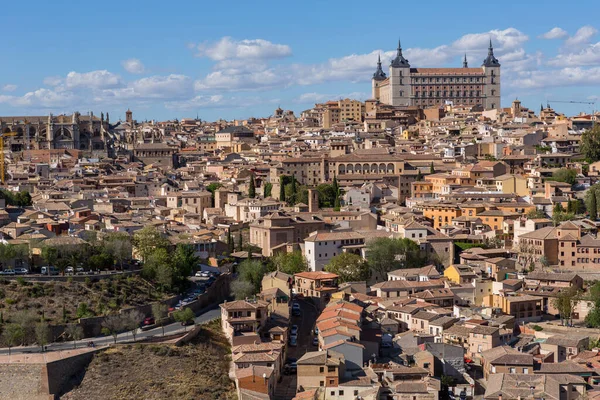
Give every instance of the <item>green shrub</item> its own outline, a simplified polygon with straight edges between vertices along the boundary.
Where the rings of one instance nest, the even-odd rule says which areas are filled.
[[[16,299],[8,298],[4,301],[9,305],[13,305],[17,303],[18,301]]]
[[[533,325],[532,328],[535,331],[541,331],[544,329],[541,326],[537,325]]]
[[[25,286],[27,285],[27,281],[22,277],[20,277],[20,276],[16,278],[16,281],[19,286]]]
[[[91,287],[92,286],[92,282],[90,278],[88,277],[86,277],[84,281],[84,282],[87,287]]]

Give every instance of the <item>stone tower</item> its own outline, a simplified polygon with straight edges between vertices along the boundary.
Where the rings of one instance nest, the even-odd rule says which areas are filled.
[[[388,78],[384,72],[383,73],[382,66],[380,56],[378,56],[377,68],[375,73],[373,74],[372,81],[372,98],[380,102],[380,83]]]
[[[129,108],[126,112],[126,122],[130,123],[131,124],[133,123],[132,112]]]
[[[485,74],[485,81],[484,90],[485,100],[484,109],[497,109],[501,107],[500,100],[501,96],[500,89],[500,62],[494,57],[492,42],[490,38],[487,58],[483,61],[482,68]]]
[[[398,43],[397,54],[392,61],[389,68],[390,91],[391,105],[394,106],[406,106],[410,105],[411,86],[410,77],[410,65],[408,60],[403,57],[401,44],[399,39]]]
[[[318,197],[319,193],[317,190],[313,189],[308,189],[308,211],[311,213],[315,213],[319,211],[319,199]]]

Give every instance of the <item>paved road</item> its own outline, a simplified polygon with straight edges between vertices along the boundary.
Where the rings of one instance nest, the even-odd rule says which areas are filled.
[[[102,337],[88,338],[76,342],[77,348],[85,347],[89,341],[93,341],[96,346],[102,346],[114,343],[114,336],[100,336]],[[220,317],[220,308],[216,305],[210,309],[202,313],[195,318],[195,323],[200,324]],[[161,326],[153,329],[145,331],[138,330],[136,337],[136,341],[153,337],[162,336],[163,332]],[[189,330],[192,326],[184,327],[179,323],[175,322],[164,327],[164,331],[165,335],[171,335]],[[73,341],[67,342],[59,342],[47,345],[47,351],[73,349]],[[24,347],[13,347],[10,353],[34,353],[41,352],[40,346],[28,346]],[[133,341],[133,336],[129,331],[118,335],[116,341],[120,343]],[[8,348],[1,348],[0,354],[8,354]]]
[[[298,300],[301,310],[301,317],[295,316],[291,317],[290,326],[294,324],[298,325],[299,330],[298,335],[298,345],[295,347],[288,346],[288,357],[299,359],[307,352],[312,351],[318,351],[317,347],[312,345],[313,336],[313,332],[317,316],[317,310],[312,304],[302,300]],[[296,396],[297,380],[297,375],[283,375],[281,382],[278,383],[275,391],[274,400],[289,400]]]

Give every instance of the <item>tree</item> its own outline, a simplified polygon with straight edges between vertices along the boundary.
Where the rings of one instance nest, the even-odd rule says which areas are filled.
[[[529,211],[526,215],[527,218],[530,219],[540,219],[545,218],[547,217],[544,211],[541,210],[536,208]]]
[[[586,160],[590,163],[600,160],[600,124],[596,124],[590,129],[583,132],[581,139],[580,148],[580,152],[585,156]]]
[[[62,257],[58,258],[55,264],[59,272],[64,276],[66,269],[70,264],[69,260],[67,258],[63,258]]]
[[[588,289],[587,300],[593,302],[594,304],[591,310],[586,317],[585,321],[588,326],[594,328],[600,328],[600,282],[597,282]]]
[[[290,253],[279,253],[275,255],[272,259],[273,264],[276,270],[283,272],[290,275],[308,270],[308,266],[306,260],[303,255],[301,251],[295,251]]]
[[[192,275],[193,272],[200,262],[200,258],[196,256],[194,246],[191,244],[185,244],[181,243],[176,246],[174,260],[175,268],[178,275],[178,279],[185,278]]]
[[[336,192],[333,185],[325,183],[318,185],[316,189],[318,193],[319,197],[319,204],[323,207],[333,207],[335,202]]]
[[[70,338],[73,342],[74,350],[76,347],[76,341],[82,339],[84,336],[83,328],[78,324],[68,324],[65,328],[65,332],[66,336]]]
[[[17,345],[22,343],[24,338],[25,334],[24,330],[22,326],[16,323],[11,323],[4,326],[2,333],[2,337],[4,342],[7,346],[9,350],[8,354],[11,355],[11,348]]]
[[[137,332],[141,324],[145,318],[145,314],[140,311],[135,309],[127,312],[123,315],[123,324],[124,328],[130,331],[133,337],[134,342],[135,341]]]
[[[235,250],[235,246],[231,231],[231,229],[229,229],[228,232],[227,241],[228,247],[228,251],[230,254],[234,252]]]
[[[416,179],[417,183],[418,182],[422,181],[423,177],[422,176],[421,170],[419,168],[417,174]]]
[[[285,178],[288,178],[284,175],[281,175],[280,178],[280,188],[279,199],[281,202],[285,202],[286,198],[285,193],[285,187],[287,179]]]
[[[253,284],[247,281],[236,279],[231,282],[230,286],[230,290],[236,300],[242,300],[253,296],[256,292]]]
[[[568,183],[572,185],[577,181],[577,171],[574,169],[564,168],[560,168],[554,172],[552,178],[546,180],[551,180],[555,181]]]
[[[571,213],[563,212],[553,212],[552,219],[555,226],[557,226],[561,223],[565,221],[569,221],[575,219],[575,215]]]
[[[591,219],[594,221],[596,221],[598,217],[598,208],[597,204],[598,196],[598,192],[600,188],[599,184],[595,184],[586,192],[585,197],[585,203]]]
[[[573,310],[575,306],[578,301],[578,291],[575,287],[571,287],[560,291],[557,297],[553,299],[553,304],[559,312],[562,324],[567,325],[570,321],[572,324],[572,316]]]
[[[108,334],[113,336],[114,343],[116,344],[117,337],[119,333],[124,329],[124,322],[122,316],[118,314],[110,314],[104,318],[104,320],[101,325],[103,329],[102,329],[105,334]]]
[[[157,303],[152,303],[151,307],[152,309],[152,314],[155,320],[155,323],[160,325],[162,328],[162,335],[163,337],[165,333],[164,330],[164,320],[168,315],[168,307],[165,303],[155,302]]]
[[[105,237],[102,244],[105,252],[111,256],[119,265],[123,270],[123,261],[131,259],[132,255],[132,240],[130,235],[126,233],[122,232],[117,232],[115,233],[110,233],[107,235]]]
[[[84,302],[79,304],[76,311],[76,317],[77,319],[94,317],[94,315],[93,311],[89,308],[88,304]]]
[[[10,244],[0,244],[0,262],[3,266],[8,262],[14,259],[16,254],[14,246]]]
[[[254,175],[251,175],[251,179],[250,180],[248,194],[249,198],[254,198],[256,197],[256,193],[255,180]]]
[[[343,252],[333,257],[330,261],[324,268],[325,271],[337,274],[341,282],[347,282],[366,281],[369,277],[370,272],[369,267],[365,260],[357,254]]]
[[[402,239],[393,239],[392,238],[378,238],[370,242],[367,247],[367,260],[371,268],[376,274],[376,280],[387,280],[387,272],[397,269],[422,267],[424,263],[424,259],[421,255],[419,245],[411,240],[406,238]]]
[[[263,197],[266,198],[271,197],[272,191],[272,189],[273,185],[269,182],[267,182],[263,184]]]
[[[222,184],[215,182],[212,183],[206,186],[206,190],[210,192],[212,196],[211,197],[211,203],[214,208],[215,202],[215,193],[221,186],[222,188]]]
[[[23,330],[23,343],[32,343],[35,339],[35,327],[37,322],[39,322],[39,317],[32,311],[21,311],[11,316],[11,321],[16,324],[20,326]]]
[[[195,316],[194,312],[189,308],[185,308],[174,312],[173,316],[176,321],[181,323],[184,327],[191,323],[194,320]],[[186,328],[183,329],[186,330]]]
[[[564,208],[561,203],[556,203],[553,208],[553,213],[562,212],[566,211],[564,209]]]
[[[42,249],[41,254],[42,258],[48,266],[55,266],[58,258],[58,251],[55,247],[49,246],[43,246]],[[50,270],[48,268],[48,274],[50,274]]]
[[[435,173],[435,169],[434,164],[435,163],[431,162],[430,167],[430,174],[434,174]]]
[[[172,258],[168,253],[166,249],[162,248],[158,248],[146,255],[146,260],[143,266],[142,275],[143,273],[144,277],[150,280],[156,280],[157,278],[158,272],[163,266],[171,264]]]
[[[35,335],[37,344],[41,347],[43,352],[45,350],[45,346],[49,343],[50,339],[50,328],[47,322],[42,321],[37,323],[35,327]]]
[[[548,258],[545,256],[541,256],[539,259],[539,261],[543,268],[547,269],[548,268],[550,264]]]
[[[238,251],[242,251],[243,249],[243,242],[242,231],[240,228],[238,231],[238,245],[237,247]]]
[[[168,247],[168,242],[153,225],[148,225],[143,228],[135,232],[133,239],[133,244],[135,247],[137,252],[141,257],[144,262],[148,259],[149,255],[155,250],[160,248],[165,249]]]
[[[257,260],[248,259],[241,262],[238,267],[239,279],[248,282],[252,285],[254,289],[254,293],[258,293],[261,289],[262,280],[267,270],[266,266],[261,262]]]

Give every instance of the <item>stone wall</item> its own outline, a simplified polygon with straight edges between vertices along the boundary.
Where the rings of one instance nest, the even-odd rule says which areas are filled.
[[[46,381],[42,380],[42,386],[46,388],[49,394],[54,395],[59,395],[69,386],[67,386],[72,377],[83,372],[93,358],[96,351],[92,351],[48,363],[43,367],[43,377],[46,376]]]

